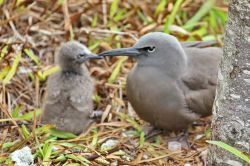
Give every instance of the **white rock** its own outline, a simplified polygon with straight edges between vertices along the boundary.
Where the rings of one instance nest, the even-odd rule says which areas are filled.
[[[183,166],[191,166],[191,164],[187,163]]]
[[[11,155],[12,162],[13,161],[15,162],[15,166],[33,166],[34,158],[31,152],[31,149],[27,146],[25,146],[25,147],[19,150],[14,151]]]
[[[101,151],[104,151],[109,150],[116,146],[118,143],[118,141],[113,139],[110,139],[108,140],[104,143],[101,145]]]
[[[170,141],[172,142],[168,142],[168,149],[172,151],[176,151],[181,150],[181,143],[180,143],[176,141]]]

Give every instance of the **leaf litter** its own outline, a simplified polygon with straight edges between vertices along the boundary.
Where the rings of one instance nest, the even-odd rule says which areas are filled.
[[[40,124],[40,115],[43,98],[46,92],[46,78],[58,70],[58,66],[54,65],[54,60],[60,44],[69,40],[77,40],[87,45],[91,50],[96,53],[113,48],[131,46],[141,35],[153,31],[163,31],[173,34],[181,41],[204,40],[216,40],[221,44],[227,13],[227,4],[221,2],[198,0],[193,1],[187,0],[151,0],[147,1],[133,0],[102,0],[59,0],[49,1],[39,0],[35,1],[13,0],[8,1],[2,0],[0,4],[0,83],[0,131],[0,146],[1,150],[0,157],[0,165],[7,165],[14,164],[11,160],[11,153],[24,147],[30,147],[34,158],[34,162],[38,165],[174,165],[204,165],[208,144],[204,141],[209,140],[210,122],[210,117],[201,120],[199,124],[189,128],[189,141],[193,147],[189,150],[169,151],[165,138],[160,134],[148,139],[143,130],[143,126],[148,125],[139,118],[131,109],[127,101],[125,87],[127,74],[134,64],[133,60],[126,58],[107,58],[103,60],[89,62],[87,65],[96,84],[96,91],[94,96],[96,109],[104,111],[101,122],[91,126],[87,132],[77,136],[52,129],[53,126]]]

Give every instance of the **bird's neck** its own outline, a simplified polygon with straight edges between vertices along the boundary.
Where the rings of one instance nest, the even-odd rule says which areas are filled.
[[[77,66],[73,66],[65,68],[66,67],[61,67],[61,70],[63,74],[70,75],[83,75],[84,74],[84,70],[88,70],[86,68],[86,66],[82,65],[84,66],[79,66],[81,65]]]
[[[152,68],[175,80],[178,80],[184,74],[187,67],[187,61],[185,53],[179,57],[173,57],[161,59],[156,59],[153,61],[148,61],[146,60],[142,61],[138,61],[137,66],[137,68]]]
[[[173,78],[174,79],[178,79],[183,76],[183,75],[187,69],[187,56],[183,48],[179,45],[179,47],[175,46],[176,47],[172,48],[172,52],[167,55],[164,62],[164,60],[160,62],[161,64],[162,69],[168,76]]]
[[[62,70],[62,73],[66,75],[83,75],[83,72],[79,71],[67,70]]]

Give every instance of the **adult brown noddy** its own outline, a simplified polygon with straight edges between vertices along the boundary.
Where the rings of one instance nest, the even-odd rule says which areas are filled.
[[[53,124],[57,129],[78,134],[84,131],[90,124],[94,120],[90,116],[94,115],[92,99],[93,87],[93,83],[88,70],[85,65],[81,65],[86,61],[92,59],[97,59],[101,58],[96,55],[91,53],[86,47],[78,42],[74,41],[71,41],[61,45],[57,59],[58,63],[61,69],[60,71],[50,76],[48,80],[48,91],[44,105],[43,109],[42,122],[46,124]]]
[[[210,115],[212,106],[214,100],[217,81],[217,75],[220,59],[222,54],[222,50],[216,47],[200,48],[194,48],[192,43],[184,43],[183,45],[173,36],[159,32],[152,32],[143,36],[130,48],[113,49],[113,50],[103,52],[98,55],[103,56],[129,56],[137,59],[137,63],[129,73],[127,79],[127,84],[126,86],[128,99],[135,111],[140,117],[154,126],[169,131],[185,131],[190,123],[202,116]]]

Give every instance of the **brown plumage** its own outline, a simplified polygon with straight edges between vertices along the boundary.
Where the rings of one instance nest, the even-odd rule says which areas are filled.
[[[92,95],[93,91],[93,83],[89,73],[85,65],[81,64],[90,59],[101,58],[91,53],[84,45],[82,45],[75,41],[71,41],[62,45],[59,52],[58,57],[58,62],[61,69],[60,71],[54,74],[49,77],[48,82],[47,94],[43,109],[42,122],[48,124],[53,124],[57,129],[74,133],[74,134],[78,134],[84,131],[91,124],[92,120],[90,117],[93,111]]]
[[[142,36],[136,44],[132,48],[115,49],[101,53],[100,56],[116,56],[120,55],[136,57],[137,63],[129,73],[127,79],[127,84],[126,86],[128,99],[135,111],[140,117],[154,126],[169,131],[174,131],[185,130],[190,123],[202,116],[210,115],[215,93],[219,63],[222,54],[222,50],[216,47],[202,48],[194,48],[192,43],[184,43],[182,46],[175,37],[159,32],[154,32]]]

